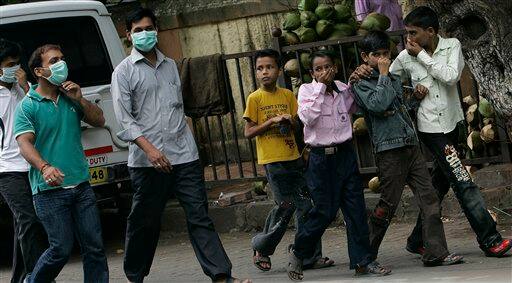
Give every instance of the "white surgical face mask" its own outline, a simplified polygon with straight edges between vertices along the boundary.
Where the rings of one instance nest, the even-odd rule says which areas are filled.
[[[17,81],[16,77],[15,76],[16,71],[20,69],[20,65],[16,65],[12,67],[1,68],[3,73],[1,77],[0,75],[0,80],[6,83],[13,83]]]

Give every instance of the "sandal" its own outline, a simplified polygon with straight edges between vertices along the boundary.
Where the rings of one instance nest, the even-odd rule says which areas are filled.
[[[437,266],[445,266],[452,265],[456,264],[463,263],[463,256],[459,255],[457,255],[453,253],[447,256],[443,259],[442,260],[438,260],[431,262],[424,262],[424,266],[432,267]]]
[[[259,269],[263,271],[269,271],[271,268],[271,262],[270,257],[261,255],[261,253],[260,253],[255,250],[253,250],[253,262],[255,266]],[[268,267],[264,267],[263,264],[266,264],[264,263],[268,264]]]
[[[310,269],[318,269],[330,267],[334,265],[334,261],[328,258],[328,257],[324,257],[319,259],[312,264],[305,265],[303,266],[303,270]]]
[[[294,245],[290,244],[287,249],[287,252],[289,260],[287,267],[286,265],[286,270],[289,278],[293,281],[299,281],[303,280],[303,271],[302,260],[296,257],[293,251],[293,246]]]
[[[376,276],[385,276],[390,274],[391,273],[391,269],[382,266],[376,261],[372,262],[366,266],[362,267],[357,267],[356,270],[355,276],[361,276],[365,275]]]

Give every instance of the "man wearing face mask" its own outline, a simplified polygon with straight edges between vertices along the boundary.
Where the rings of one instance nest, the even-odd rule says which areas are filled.
[[[27,281],[41,283],[50,282],[56,278],[68,260],[72,250],[75,234],[80,244],[84,267],[84,282],[108,282],[108,268],[103,246],[99,216],[94,193],[89,183],[88,167],[81,143],[81,120],[95,127],[102,127],[104,123],[102,110],[96,105],[83,98],[80,87],[71,81],[67,81],[68,71],[61,48],[56,45],[44,45],[34,51],[29,61],[29,67],[38,83],[31,87],[26,97],[21,101],[16,110],[14,126],[14,132],[22,155],[31,165],[29,175],[35,210],[48,235],[50,246],[40,257]]]
[[[175,62],[160,52],[156,47],[157,39],[156,18],[152,11],[147,9],[139,9],[128,15],[126,21],[127,37],[133,44],[131,55],[118,65],[112,75],[112,93],[115,115],[122,129],[117,135],[121,139],[130,143],[128,163],[134,193],[131,211],[128,217],[125,246],[124,270],[129,282],[142,282],[149,273],[159,238],[161,216],[170,194],[175,194],[185,211],[190,239],[198,260],[205,274],[215,282],[241,282],[231,276],[231,263],[214,228],[213,222],[208,215],[208,205],[203,176],[203,169],[198,159],[198,153],[192,133],[187,125],[184,113],[180,79]]]
[[[11,282],[22,282],[27,273],[31,272],[40,256],[47,247],[46,234],[34,211],[28,175],[29,166],[20,153],[17,143],[13,134],[14,114],[16,107],[25,95],[29,88],[25,73],[20,67],[21,48],[18,44],[0,38],[0,168],[0,192],[11,210],[14,217],[14,250]]]

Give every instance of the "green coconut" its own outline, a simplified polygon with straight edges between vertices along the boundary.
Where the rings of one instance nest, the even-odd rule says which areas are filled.
[[[292,45],[299,44],[300,42],[300,40],[298,36],[293,32],[289,31],[285,31],[284,33],[283,31],[283,36],[284,40],[287,45]]]
[[[310,53],[306,52],[300,54],[300,61],[303,68],[307,70],[311,69],[311,58]]]
[[[375,193],[380,193],[380,181],[378,177],[374,177],[369,181],[368,186],[371,191]]]
[[[496,132],[492,124],[488,124],[481,129],[480,133],[480,137],[484,143],[489,143],[495,140],[496,136]]]
[[[315,14],[317,15],[319,19],[328,20],[334,18],[335,14],[335,11],[333,6],[332,5],[324,4],[320,4],[315,10]]]
[[[336,32],[337,31],[342,33],[346,35],[344,36],[351,36],[355,34],[356,32],[352,25],[344,23],[339,23],[334,25],[334,32]]]
[[[493,108],[488,100],[482,97],[480,97],[478,108],[479,113],[485,118],[490,118],[494,117],[494,110]]]
[[[467,142],[468,147],[473,151],[477,153],[483,150],[483,141],[480,135],[480,132],[475,130],[474,130],[468,135]]]
[[[366,134],[368,131],[367,125],[364,118],[362,117],[360,117],[356,119],[353,124],[353,133],[358,136]]]
[[[296,32],[300,40],[300,42],[305,43],[312,42],[316,41],[317,37],[316,31],[312,28],[300,27],[300,28],[296,30]]]
[[[351,11],[351,7],[345,4],[336,4],[334,7],[335,13],[335,17],[336,21],[341,22],[343,22],[349,19],[352,15]]]
[[[296,29],[300,27],[301,23],[300,16],[299,14],[294,12],[290,12],[285,15],[285,19],[283,25],[283,29],[289,31],[295,30]]]
[[[290,77],[299,77],[300,73],[300,65],[298,60],[296,59],[289,59],[284,66],[284,73]]]
[[[316,31],[319,37],[325,39],[329,37],[332,32],[334,28],[333,24],[330,21],[326,20],[319,20],[316,24],[315,29],[316,27]]]
[[[305,27],[314,27],[318,19],[315,13],[310,11],[302,11],[300,14],[301,25]]]
[[[379,13],[375,12],[371,13],[365,18],[361,24],[361,28],[366,30],[369,31],[373,31],[378,30],[383,31],[387,30],[390,26],[390,22],[389,18],[384,15]]]
[[[298,5],[298,10],[301,11],[315,11],[318,5],[318,0],[301,0]]]
[[[311,76],[312,75],[306,74],[304,74],[302,79],[303,83],[311,83],[313,80]]]

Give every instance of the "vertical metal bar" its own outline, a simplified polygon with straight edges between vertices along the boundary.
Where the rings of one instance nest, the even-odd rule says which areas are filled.
[[[281,37],[273,37],[272,40],[272,48],[279,52],[281,58],[283,58],[284,57],[281,48],[283,41],[282,43]],[[281,86],[291,89],[291,82],[289,78],[284,75],[284,72],[282,72],[278,79],[278,84]]]
[[[239,143],[238,144],[238,139],[236,123],[233,108],[231,101],[231,95],[228,100],[228,109],[229,109],[231,125],[232,129],[233,139],[235,143],[236,151],[237,154],[236,157],[239,173],[240,178],[244,178],[244,176],[241,157]],[[226,81],[228,78],[227,74],[227,70],[225,67],[225,60],[223,65],[223,67],[226,89],[230,86],[229,85]]]
[[[214,179],[214,180],[218,180],[218,179],[215,162],[215,157],[213,153],[214,151],[212,144],[211,134],[209,124],[208,117],[205,116],[204,119],[205,124],[206,128],[207,135],[209,146],[209,154],[211,161]]]
[[[302,70],[301,65],[302,67],[301,63],[300,56],[298,51],[295,51],[295,56],[298,62],[298,67],[299,65],[298,71],[299,69],[299,78],[301,81],[302,83],[303,79]]]
[[[338,44],[340,55],[341,60],[342,64],[342,70],[343,74],[344,82],[348,83],[347,80],[347,76],[345,62],[343,49],[341,44]]]
[[[496,113],[496,122],[498,130],[498,139],[500,143],[501,153],[502,162],[505,163],[510,163],[511,161],[511,156],[509,151],[509,147],[507,143],[507,134],[504,130],[505,125],[498,115]]]
[[[225,166],[226,171],[226,175],[227,179],[231,179],[231,177],[229,165],[227,150],[226,146],[226,142],[224,134],[224,129],[222,123],[222,121],[220,115],[216,115],[218,124],[219,126],[221,137],[221,143],[224,156]]]
[[[242,104],[243,110],[244,112],[246,108],[245,94],[243,86],[243,82],[241,72],[240,62],[239,58],[235,58],[236,65],[237,75]],[[254,149],[250,140],[248,140],[251,154],[251,160],[253,171],[253,175],[257,177],[256,162],[254,158]]]
[[[358,46],[357,48],[357,44],[355,41],[353,44],[355,52],[355,57],[357,66],[361,65],[360,64],[359,55]]]
[[[251,75],[253,90],[259,89],[258,88],[258,86],[255,73],[256,72],[255,67],[255,63],[254,56],[252,56],[247,58],[251,59],[250,60]]]

